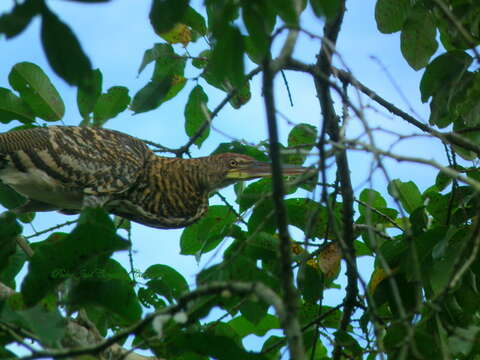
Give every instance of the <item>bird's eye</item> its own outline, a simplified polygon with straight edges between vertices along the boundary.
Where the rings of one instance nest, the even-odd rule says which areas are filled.
[[[229,162],[229,166],[232,168],[234,168],[238,167],[238,162],[236,160],[232,159]]]

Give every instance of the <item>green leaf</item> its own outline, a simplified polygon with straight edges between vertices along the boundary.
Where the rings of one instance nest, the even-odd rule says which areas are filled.
[[[295,10],[295,2],[288,0],[277,0],[270,3],[280,17],[285,23],[288,26],[296,26],[298,22],[298,17]]]
[[[39,6],[40,2],[37,0],[27,0],[22,3],[16,3],[16,4],[11,12],[7,14],[2,14],[0,17],[0,33],[5,34],[6,38],[9,39],[18,35],[27,27],[33,18],[37,14],[39,10]]]
[[[317,17],[321,17],[325,16],[329,19],[334,19],[337,15],[340,10],[340,0],[310,0],[311,6],[314,12]]]
[[[39,337],[42,344],[49,347],[55,347],[63,337],[65,333],[66,323],[65,319],[61,315],[56,307],[52,310],[41,304],[40,304],[30,309],[13,311],[7,308],[2,312],[1,317],[3,321],[11,322],[25,329],[25,327],[35,335]]]
[[[439,171],[437,175],[435,180],[435,184],[439,191],[443,191],[452,181],[452,180],[451,176],[446,175],[444,172],[440,171]]]
[[[45,6],[42,12],[41,39],[44,50],[50,65],[58,76],[64,79],[68,84],[86,88],[92,87],[92,70],[90,61],[84,52],[77,38],[70,28]]]
[[[16,217],[14,213],[10,212],[5,212],[0,215],[0,273],[2,273],[9,264],[10,258],[12,256],[16,253],[17,247],[16,237],[22,232],[22,226],[16,221]]]
[[[17,208],[24,204],[27,200],[26,198],[18,193],[17,192],[7,185],[0,182],[0,204],[9,210]]]
[[[265,14],[267,14],[269,10],[266,2],[245,2],[242,11],[243,21],[248,31],[251,42],[255,49],[254,51],[258,57],[262,58],[267,54],[269,43],[269,32],[268,25],[265,21]]]
[[[128,325],[139,320],[141,317],[142,310],[140,304],[132,286],[131,281],[126,270],[116,261],[108,258],[103,266],[96,265],[79,274],[81,279],[73,287],[69,292],[67,302],[71,306],[78,308],[85,307],[85,305],[92,305],[97,306],[122,318],[121,324]]]
[[[211,51],[209,50],[203,50],[203,51],[199,53],[197,57],[192,60],[192,65],[197,68],[200,69],[201,69],[205,68],[208,64],[208,60],[210,56]]]
[[[401,32],[401,50],[404,57],[413,69],[418,70],[426,66],[430,58],[438,48],[438,44],[436,40],[436,29],[435,24],[430,13],[419,6],[417,6],[410,12]]]
[[[314,125],[306,124],[302,123],[295,126],[290,132],[288,136],[288,148],[295,148],[296,154],[290,154],[286,157],[285,162],[289,164],[303,164],[307,156],[306,152],[307,154],[313,147],[315,143],[317,135],[317,129]]]
[[[224,31],[218,39],[212,52],[211,59],[208,67],[218,81],[223,82],[225,81],[235,87],[241,87],[245,81],[244,70],[244,44],[242,35],[237,27],[230,26],[226,26]]]
[[[236,215],[226,206],[218,205],[214,205],[209,207],[207,214],[198,222],[186,228],[183,232],[180,239],[181,254],[186,255],[194,255],[200,253],[205,253],[214,249],[228,232],[231,226],[236,220]]]
[[[453,90],[455,85],[461,78],[467,69],[471,64],[473,60],[471,56],[464,52],[460,51],[452,51],[443,54],[435,58],[426,68],[421,80],[420,85],[421,96],[422,102],[426,102],[430,97],[435,95],[443,89],[448,90],[447,94],[450,94]]]
[[[212,153],[211,155],[231,152],[236,153],[247,155],[252,157],[259,161],[268,161],[269,159],[267,155],[264,152],[253,146],[243,144],[238,141],[234,141],[227,143],[221,143]]]
[[[407,18],[410,8],[410,0],[377,0],[375,8],[375,18],[377,25],[378,30],[383,33],[393,33],[401,30]]]
[[[263,302],[257,301],[253,301],[247,300],[241,304],[239,309],[241,313],[246,319],[254,324],[258,324],[262,319],[264,319],[267,314],[268,309],[269,305]]]
[[[423,205],[423,200],[420,192],[416,184],[411,181],[403,182],[398,179],[391,181],[388,185],[388,191],[391,196],[398,199],[404,208],[408,213],[412,213],[416,208]]]
[[[77,105],[80,113],[83,118],[87,119],[89,115],[93,110],[96,103],[101,94],[102,90],[102,84],[103,76],[100,70],[96,69],[91,73],[93,78],[91,82],[92,84],[91,88],[87,89],[79,87],[77,91]]]
[[[9,75],[9,82],[13,89],[19,92],[21,97],[30,107],[33,111],[35,115],[47,121],[59,121],[63,116],[65,111],[65,107],[62,99],[57,91],[41,68],[32,63],[26,62],[22,62],[16,64],[12,69]]]
[[[205,36],[207,32],[207,29],[204,17],[200,14],[194,9],[190,6],[188,6],[183,17],[182,22],[189,26],[194,30],[200,34],[201,36]]]
[[[249,101],[251,97],[250,84],[250,82],[245,82],[244,85],[237,89],[234,96],[229,100],[230,105],[235,109],[238,109]]]
[[[381,195],[378,191],[370,189],[364,189],[360,195],[360,200],[367,204],[371,207],[377,209],[381,208],[385,208],[387,205],[386,201]],[[361,215],[365,216],[368,210],[368,208],[362,205],[359,205],[359,211]]]
[[[324,277],[320,270],[313,267],[309,265],[304,261],[300,266],[297,278],[297,284],[303,298],[305,302],[311,303],[315,303],[320,300],[323,296],[324,282]]]
[[[170,89],[172,84],[172,78],[168,78],[161,81],[151,81],[135,94],[130,106],[130,109],[136,113],[140,113],[152,110],[158,107],[165,99]]]
[[[139,75],[144,70],[146,66],[152,62],[156,62],[154,79],[161,80],[174,74],[183,75],[186,60],[175,53],[172,45],[156,43],[154,47],[145,51],[138,73]]]
[[[209,331],[204,331],[184,333],[178,332],[170,336],[170,344],[177,349],[181,349],[183,351],[190,351],[197,354],[208,356],[211,358],[222,360],[265,360],[265,356],[246,351],[243,346],[230,337],[223,335],[219,335],[213,334],[214,330]]]
[[[335,343],[339,345],[343,346],[345,351],[355,356],[362,356],[360,355],[364,353],[362,349],[358,343],[350,334],[345,331],[341,330],[339,330],[335,332]]]
[[[109,89],[107,93],[100,95],[95,105],[93,110],[94,116],[94,124],[98,126],[102,126],[107,120],[113,118],[126,109],[130,101],[130,97],[128,94],[128,88],[121,86],[114,86]]]
[[[0,122],[4,123],[8,123],[13,120],[17,120],[24,123],[28,123],[34,121],[35,115],[31,109],[25,101],[18,97],[12,92],[8,89],[0,87]]]
[[[156,33],[159,34],[167,32],[173,28],[177,22],[180,22],[188,8],[189,0],[153,0],[152,5],[149,16],[151,24]]]
[[[172,303],[172,299],[177,299],[187,292],[188,292],[189,288],[188,284],[182,275],[172,268],[166,265],[157,264],[149,267],[143,274],[143,278],[148,279],[160,280],[164,285],[165,283],[168,293],[162,293],[159,295],[163,295]]]
[[[8,248],[8,244],[9,240],[6,241],[0,240],[0,246],[1,250],[0,255],[0,282],[9,287],[15,290],[16,286],[16,281],[14,280],[23,267],[27,259],[25,252],[17,246],[16,252],[12,253],[11,254],[10,249],[5,249],[5,245]]]
[[[37,248],[29,264],[28,272],[22,284],[22,294],[27,305],[32,305],[38,302],[50,291],[67,278],[78,271],[90,261],[115,251],[128,248],[129,244],[118,237],[115,233],[115,226],[104,210],[88,208],[83,211],[75,228],[71,233],[55,241],[48,241]]]
[[[278,317],[274,316],[270,314],[266,314],[259,322],[255,324],[248,320],[243,316],[238,316],[228,322],[231,328],[233,328],[241,339],[248,335],[253,334],[260,337],[264,336],[267,332],[273,329],[280,329],[280,323]]]
[[[194,136],[205,124],[210,122],[210,112],[207,106],[208,97],[201,86],[197,85],[190,93],[184,112],[185,118],[185,132],[190,137]],[[210,131],[210,124],[203,131],[200,137],[197,138],[194,142],[199,148],[208,136]]]

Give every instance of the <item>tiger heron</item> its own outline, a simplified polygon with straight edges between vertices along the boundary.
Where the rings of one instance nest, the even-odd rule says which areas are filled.
[[[66,213],[77,213],[85,206],[101,206],[108,212],[145,225],[158,228],[178,228],[193,224],[207,212],[209,195],[213,191],[241,180],[265,177],[271,174],[270,163],[257,161],[247,155],[228,153],[190,159],[170,158],[157,156],[143,141],[118,131],[97,128],[68,126],[52,126],[0,133],[0,180],[28,198],[27,203],[14,210],[17,214],[34,211],[49,211],[56,210]],[[284,175],[303,174],[306,169],[302,167],[285,165],[282,170]]]

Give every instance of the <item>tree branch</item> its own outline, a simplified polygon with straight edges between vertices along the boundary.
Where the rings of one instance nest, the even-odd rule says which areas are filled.
[[[271,60],[269,56],[264,59],[263,74],[263,89],[269,136],[269,148],[272,171],[272,181],[273,199],[277,221],[280,242],[279,246],[281,267],[281,284],[283,292],[283,297],[286,309],[287,309],[284,329],[288,340],[288,345],[291,359],[296,360],[304,359],[305,355],[300,325],[297,318],[298,306],[298,295],[293,284],[293,278],[291,248],[290,236],[287,227],[287,219],[286,212],[283,201],[284,193],[284,188],[280,158],[280,154],[275,103],[274,99],[273,82],[275,73],[271,66]]]
[[[350,322],[355,306],[358,293],[356,259],[355,260],[353,217],[354,212],[353,207],[354,199],[346,150],[335,152],[335,155],[339,178],[342,197],[343,213],[343,237],[339,238],[343,256],[346,261],[348,281],[344,301],[344,309],[340,327],[341,330],[346,330]],[[324,29],[324,35],[321,48],[316,65],[316,69],[328,79],[332,72],[332,56],[341,26],[345,10],[345,1],[340,1],[340,9],[335,19],[326,23]],[[341,136],[338,121],[338,117],[333,106],[333,102],[330,91],[330,84],[315,77],[315,84],[322,112],[325,129],[331,140],[335,142],[340,141]],[[333,359],[338,360],[342,353],[342,347],[336,343],[333,352]]]

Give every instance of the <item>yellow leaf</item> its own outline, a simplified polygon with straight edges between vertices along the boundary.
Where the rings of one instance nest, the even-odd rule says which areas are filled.
[[[342,257],[342,253],[339,244],[336,242],[332,242],[326,246],[319,254],[318,259],[319,266],[321,270],[327,278],[334,278],[338,273],[340,269],[340,261]]]
[[[381,282],[388,277],[383,268],[375,268],[374,272],[372,274],[369,282],[368,287],[369,292],[373,295],[375,293],[376,289]],[[398,269],[399,268],[397,268],[396,268],[392,270],[393,275]]]
[[[173,29],[165,33],[160,33],[159,35],[170,44],[182,43],[185,47],[192,39],[191,34],[191,30],[186,24],[177,23],[173,28]]]
[[[297,255],[301,254],[304,250],[299,244],[292,244],[291,247],[293,253]]]

